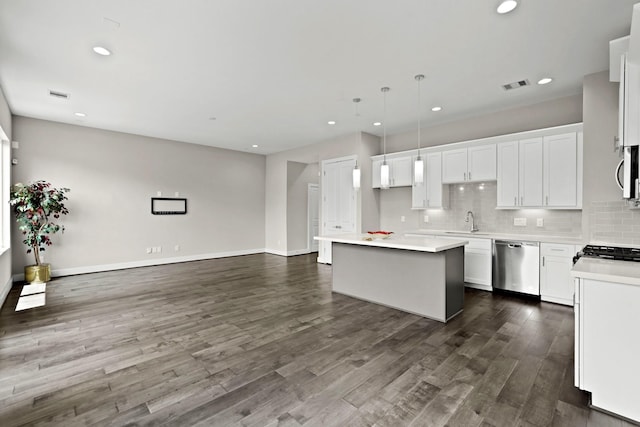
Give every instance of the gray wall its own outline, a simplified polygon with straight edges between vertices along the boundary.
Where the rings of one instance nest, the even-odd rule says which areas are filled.
[[[450,208],[445,210],[411,210],[411,188],[394,188],[380,191],[380,228],[401,232],[418,228],[439,230],[446,229],[463,230],[469,225],[464,222],[464,216],[467,210],[473,210],[479,221],[479,228],[484,231],[500,231],[517,233],[577,236],[581,234],[581,221],[583,214],[579,211],[527,210],[496,210],[496,192],[495,183],[489,183],[482,189],[477,185],[444,185],[445,191],[450,191]],[[489,114],[427,128],[422,130],[422,146],[431,146],[550,127],[582,122],[582,96],[577,95],[513,109]],[[387,152],[403,151],[417,148],[417,130],[387,137]],[[514,217],[528,217],[527,227],[513,227]],[[544,218],[544,228],[535,227],[535,218]],[[429,215],[429,223],[424,223],[424,215]],[[406,222],[400,221],[403,215]]]
[[[630,210],[622,198],[621,192],[614,180],[614,171],[620,159],[619,154],[613,151],[613,139],[618,133],[618,94],[619,84],[610,82],[608,70],[586,76],[583,83],[584,91],[584,140],[585,144],[584,155],[584,188],[583,233],[590,241],[617,244],[640,244],[640,211]]]
[[[50,181],[54,186],[70,187],[68,206],[71,213],[63,219],[67,232],[54,236],[54,246],[45,252],[46,262],[50,262],[54,271],[138,262],[145,263],[163,262],[182,257],[203,258],[232,253],[264,250],[264,196],[265,156],[58,123],[16,116],[13,123],[14,139],[20,142],[20,148],[13,151],[20,164],[14,168],[14,182],[27,182],[39,179]],[[188,199],[188,215],[157,216],[150,214],[150,200],[158,190],[166,197],[173,197],[175,192]],[[32,263],[32,257],[26,255],[18,233],[13,229],[13,244],[15,248],[13,273],[21,273],[23,266]],[[162,246],[162,253],[146,254],[146,247]],[[174,250],[175,245],[181,246],[179,251]]]
[[[319,164],[320,161],[347,156],[357,155],[362,171],[362,189],[359,194],[360,198],[362,217],[361,221],[362,229],[370,229],[377,228],[379,224],[377,196],[371,186],[371,165],[370,156],[378,154],[379,146],[379,137],[363,133],[361,144],[357,134],[349,135],[267,156],[266,165],[265,190],[266,197],[265,210],[265,243],[267,251],[280,254],[284,254],[301,248],[289,248],[287,235],[288,221],[287,213],[288,199],[287,195],[288,187],[287,165],[289,161],[308,164],[314,163]]]
[[[575,95],[526,106],[477,116],[469,118],[422,128],[422,146],[425,147],[520,132],[581,122],[583,104],[582,95]],[[406,132],[387,136],[387,152],[403,151],[417,148],[417,129]]]
[[[11,270],[12,248],[5,248],[4,252],[0,256],[0,307],[1,307],[12,284],[12,272]],[[0,126],[8,137],[12,139],[12,132],[11,113],[3,92],[0,87]],[[10,183],[2,183],[6,190]]]
[[[308,184],[319,184],[319,165],[315,163],[308,164],[290,161],[287,164],[287,249],[289,252],[306,250],[308,246]]]

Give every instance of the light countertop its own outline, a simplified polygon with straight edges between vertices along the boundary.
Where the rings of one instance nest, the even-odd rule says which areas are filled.
[[[619,261],[595,258],[581,257],[572,268],[571,275],[578,278],[598,280],[601,281],[634,285],[640,286],[640,262],[624,261]]]
[[[536,241],[546,243],[554,243],[565,244],[581,245],[586,244],[582,239],[568,236],[534,235],[516,234],[510,234],[480,231],[471,233],[472,232],[457,230],[442,230],[420,229],[405,231],[404,234],[420,234],[440,236],[445,236],[465,238],[482,238],[498,240],[509,240]]]
[[[409,250],[436,253],[463,246],[467,244],[469,240],[459,239],[444,239],[429,237],[406,237],[394,234],[390,238],[365,240],[372,237],[367,234],[337,234],[338,235],[315,236],[315,240],[358,245],[367,246]]]

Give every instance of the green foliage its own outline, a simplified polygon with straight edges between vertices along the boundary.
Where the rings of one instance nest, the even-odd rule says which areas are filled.
[[[41,180],[28,185],[18,183],[11,188],[9,202],[16,217],[20,230],[25,237],[23,241],[28,247],[27,253],[34,252],[36,265],[40,265],[40,251],[44,251],[46,246],[50,246],[52,243],[49,235],[65,229],[65,227],[54,222],[62,215],[68,214],[68,209],[63,205],[66,198],[65,193],[71,191],[67,188],[54,189],[49,182]]]

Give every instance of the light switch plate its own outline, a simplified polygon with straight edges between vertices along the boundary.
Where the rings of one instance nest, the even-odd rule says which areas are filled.
[[[527,219],[525,218],[514,218],[514,223],[513,221],[514,226],[526,226],[527,224]]]
[[[536,222],[536,226],[539,227],[543,227],[544,225],[544,219],[542,218],[537,218]]]
[[[427,223],[429,222],[429,217],[428,215],[424,215],[424,222]]]
[[[404,222],[406,221],[406,217],[405,216],[401,216],[400,218],[401,222],[405,223]]]

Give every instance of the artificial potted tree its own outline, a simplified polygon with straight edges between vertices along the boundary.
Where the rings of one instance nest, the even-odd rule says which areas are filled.
[[[51,277],[50,264],[42,264],[40,253],[45,251],[45,247],[52,244],[50,235],[64,229],[65,227],[54,222],[62,216],[69,213],[63,202],[67,199],[65,193],[71,190],[67,188],[54,188],[46,181],[40,180],[28,185],[18,183],[12,186],[10,193],[10,204],[18,222],[18,227],[24,237],[23,243],[27,245],[27,253],[34,253],[35,265],[25,266],[25,281],[32,283],[48,282]]]

